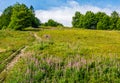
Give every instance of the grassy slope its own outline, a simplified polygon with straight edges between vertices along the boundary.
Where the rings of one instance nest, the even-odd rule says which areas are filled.
[[[5,66],[8,62],[9,63],[9,62],[10,61],[6,62],[7,60],[5,59],[8,59],[12,53],[13,53],[24,46],[31,43],[31,42],[35,40],[34,39],[30,34],[30,32],[26,32],[12,31],[0,31],[0,71],[2,71],[2,70]]]
[[[119,69],[120,63],[120,32],[118,31],[103,31],[91,30],[64,29],[60,30],[45,30],[38,32],[34,32],[42,38],[42,42],[37,41],[26,50],[26,56],[20,59],[13,69],[9,72],[7,77],[5,81],[7,83],[11,83],[16,82],[14,83],[21,82],[25,83],[34,82],[32,83],[46,82],[50,83],[51,82],[67,83],[67,82],[71,83],[75,82],[88,83],[94,82],[93,83],[97,82],[100,83],[104,82],[119,83],[120,81],[120,67]]]

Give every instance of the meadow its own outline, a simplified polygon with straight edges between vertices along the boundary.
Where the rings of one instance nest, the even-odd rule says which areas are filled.
[[[0,63],[2,63],[7,59],[9,58],[11,54],[15,52],[19,49],[25,46],[29,46],[25,49],[24,53],[24,56],[22,56],[10,71],[1,75],[0,77],[4,78],[5,79],[0,82],[9,83],[120,83],[120,35],[120,31],[112,31],[98,30],[66,29],[43,29],[39,31],[0,31]],[[0,64],[0,68],[1,72],[4,69],[11,59],[8,60],[4,67],[3,66],[2,68],[3,64]]]
[[[18,54],[16,53],[20,51],[19,50],[23,48],[24,46],[30,44],[33,40],[34,42],[34,39],[31,35],[30,37],[30,32],[26,32],[12,31],[0,31],[0,73],[2,71],[9,62],[10,61],[15,57],[15,54],[14,53]]]

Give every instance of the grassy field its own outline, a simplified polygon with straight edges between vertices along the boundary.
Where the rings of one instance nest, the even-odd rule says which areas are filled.
[[[19,49],[23,48],[24,46],[30,44],[33,40],[34,42],[34,36],[33,38],[30,34],[30,32],[26,32],[14,31],[0,31],[0,72],[3,70],[7,63],[9,63],[9,62],[13,57],[14,59],[14,54],[12,57],[11,55],[17,51]]]
[[[28,46],[26,50],[24,52],[24,56],[19,59],[19,60],[9,72],[4,75],[5,76],[4,83],[120,83],[120,35],[120,31],[108,31],[92,30],[70,29],[44,29],[40,31],[26,31],[22,32],[8,31],[0,31],[0,63],[3,63],[5,59],[7,59],[12,53],[16,51],[23,46]],[[34,35],[38,35],[36,37],[36,39]],[[3,68],[5,67],[1,67],[1,71]]]

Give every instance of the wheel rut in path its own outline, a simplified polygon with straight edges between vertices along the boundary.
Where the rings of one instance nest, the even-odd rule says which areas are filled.
[[[8,72],[11,70],[21,57],[25,56],[25,50],[30,46],[25,46],[25,47],[17,51],[19,52],[17,54],[13,53],[13,54],[9,56],[15,55],[15,57],[7,64],[5,68],[0,74],[0,83],[4,81],[6,77]],[[42,40],[43,39],[39,37],[36,33],[32,33],[35,39],[34,43],[35,42],[38,41],[36,42],[41,42]],[[1,77],[2,76],[4,77]]]
[[[0,74],[0,82],[4,81],[5,77],[6,79],[7,74],[14,66],[16,64],[20,58],[24,56],[24,52],[28,46],[25,46],[25,47],[18,51],[18,55],[17,53],[14,58],[7,64],[5,68]],[[15,54],[14,52],[11,56]]]

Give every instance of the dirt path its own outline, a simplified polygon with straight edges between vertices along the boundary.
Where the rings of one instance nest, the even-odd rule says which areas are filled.
[[[36,41],[41,42],[42,41],[42,37],[41,39],[35,32],[34,34],[34,38],[35,36]]]
[[[3,76],[1,77],[0,78],[0,83],[2,81],[6,78],[7,74],[7,72],[9,72],[11,70],[21,57],[25,56],[25,50],[30,46],[26,46],[20,50],[18,54],[16,54],[14,58],[8,63],[6,67],[0,74],[0,76]],[[43,40],[35,33],[33,33],[33,37],[34,36],[36,40],[33,42],[37,42],[35,41],[40,42]],[[5,76],[2,75],[6,74],[5,75]],[[14,54],[14,53],[13,52],[13,54]],[[12,56],[12,55],[11,54],[11,56]]]
[[[27,49],[28,47],[29,46],[25,46],[24,48],[20,50],[20,53],[16,55],[16,56],[7,66],[5,70],[9,71],[15,64],[16,62],[17,64],[17,61],[21,58],[19,57],[23,57],[25,54],[26,47]],[[34,36],[36,40],[36,41],[41,42],[43,40],[35,33],[34,32]]]
[[[12,68],[14,68],[12,67],[16,64],[14,63],[18,63],[17,62],[23,55],[24,57],[24,53],[26,49],[28,46],[25,47],[21,50],[19,54],[17,54],[15,58],[9,63],[8,64],[6,70],[8,71]]]
[[[5,69],[0,73],[0,82],[1,82],[6,78],[7,74],[14,66],[23,55],[24,57],[24,51],[26,50],[27,46],[24,47],[24,48],[20,50],[18,54],[16,54],[16,56],[7,64]],[[14,53],[13,52],[13,54],[14,54]],[[12,55],[11,54],[11,56],[12,56]]]

